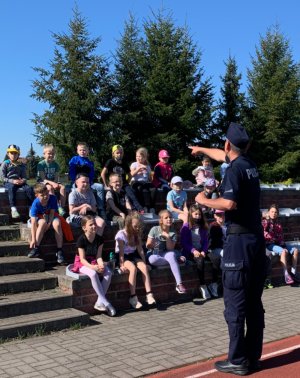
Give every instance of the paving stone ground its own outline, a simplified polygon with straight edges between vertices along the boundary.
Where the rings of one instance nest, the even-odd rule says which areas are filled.
[[[103,314],[92,317],[94,325],[78,330],[71,330],[20,340],[9,341],[0,345],[0,378],[20,377],[24,378],[41,377],[79,378],[100,377],[118,377],[122,378],[141,377],[156,372],[211,358],[226,353],[228,341],[227,328],[223,316],[223,299],[204,301],[200,298],[190,302],[163,304],[159,308],[140,312],[130,312],[122,313],[113,319]],[[265,290],[263,296],[263,300],[266,313],[266,326],[264,342],[268,342],[299,334],[300,330],[299,320],[300,308],[300,287],[282,287]]]

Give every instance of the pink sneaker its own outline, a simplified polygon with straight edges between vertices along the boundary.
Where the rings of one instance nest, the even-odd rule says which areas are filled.
[[[287,285],[290,285],[294,283],[294,281],[290,275],[288,274],[286,274],[285,277],[285,281]]]

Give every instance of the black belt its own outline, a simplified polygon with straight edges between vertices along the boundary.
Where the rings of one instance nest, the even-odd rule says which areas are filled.
[[[227,229],[226,233],[229,234],[241,234],[256,233],[255,231],[243,226],[236,224],[232,224],[228,226]]]

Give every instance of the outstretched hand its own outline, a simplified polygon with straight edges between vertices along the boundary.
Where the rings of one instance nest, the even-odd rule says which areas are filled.
[[[196,156],[202,153],[199,146],[188,146],[189,149],[191,149],[191,155]]]

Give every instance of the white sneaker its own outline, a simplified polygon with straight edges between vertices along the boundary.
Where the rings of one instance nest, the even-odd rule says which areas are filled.
[[[218,296],[218,285],[215,281],[214,283],[212,283],[208,285],[208,289],[213,297],[217,298]]]
[[[146,296],[146,303],[147,301],[148,305],[152,305],[156,304],[155,298],[154,297],[152,293],[148,293]]]
[[[130,297],[129,302],[131,306],[135,309],[139,309],[142,308],[142,304],[138,301],[138,299],[136,295],[134,297]]]
[[[103,304],[102,303],[98,304],[96,303],[94,306],[95,309],[101,312],[106,312],[107,310],[106,306]]]
[[[208,290],[206,285],[200,285],[199,290],[202,295],[202,298],[205,299],[210,299],[211,297],[211,296]]]
[[[11,215],[13,219],[21,218],[20,217],[20,215],[18,211],[16,210],[11,210]]]

